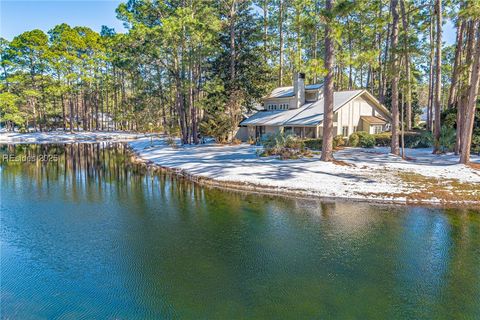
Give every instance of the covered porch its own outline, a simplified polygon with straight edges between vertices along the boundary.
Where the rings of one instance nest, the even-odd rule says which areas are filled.
[[[248,126],[248,135],[253,138],[258,139],[267,134],[275,134],[282,133],[286,135],[293,135],[302,138],[317,138],[321,137],[322,133],[322,126]]]

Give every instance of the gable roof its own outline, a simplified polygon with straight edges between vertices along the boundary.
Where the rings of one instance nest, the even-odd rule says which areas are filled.
[[[273,98],[282,98],[293,97],[294,93],[293,86],[286,86],[284,87],[279,87],[274,89],[268,96],[264,97],[264,99]],[[307,91],[312,90],[318,90],[322,88],[324,84],[311,84],[305,86],[305,90]]]
[[[386,120],[382,118],[375,116],[362,116],[359,118],[365,121],[370,124],[385,124],[386,122]]]
[[[278,110],[270,111],[260,111],[253,115],[249,118],[242,121],[240,125],[276,126],[314,126],[323,121],[324,115],[324,100],[323,97],[317,101],[304,104],[303,106],[297,109],[292,109],[285,111]],[[388,119],[390,119],[390,113],[384,106],[379,103],[377,99],[370,94],[365,90],[354,90],[352,91],[346,91],[334,92],[334,112],[335,112],[352,100],[359,96],[365,97],[369,101]]]

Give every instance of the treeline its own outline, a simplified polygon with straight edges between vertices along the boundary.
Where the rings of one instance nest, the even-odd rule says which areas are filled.
[[[128,33],[119,34],[105,26],[99,34],[86,27],[71,27],[62,23],[46,33],[35,29],[17,36],[11,42],[1,39],[1,68],[0,103],[2,120],[9,129],[15,127],[43,130],[58,128],[69,130],[125,130],[156,131],[181,136],[184,143],[197,143],[199,134],[215,136],[219,141],[231,138],[244,113],[260,102],[260,98],[275,86],[291,85],[292,74],[297,71],[306,72],[308,84],[322,82],[328,73],[334,90],[366,88],[391,109],[396,123],[393,128],[395,138],[401,129],[410,130],[421,125],[420,116],[424,111],[426,129],[435,132],[437,147],[445,114],[457,109],[458,115],[452,126],[458,130],[458,153],[475,123],[471,100],[475,100],[475,64],[478,47],[480,4],[474,0],[335,0],[186,0],[162,1],[130,0],[117,8],[117,15],[127,27]],[[444,23],[448,18],[457,25],[457,41],[452,47],[441,42]],[[327,51],[333,54],[332,63],[325,65]],[[393,152],[398,153],[398,139],[394,138]],[[332,50],[325,50],[330,40]]]

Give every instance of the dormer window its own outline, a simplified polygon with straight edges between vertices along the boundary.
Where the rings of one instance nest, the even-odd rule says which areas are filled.
[[[281,104],[270,104],[266,105],[266,110],[270,111],[277,110],[289,110],[289,104],[287,103],[283,103]]]

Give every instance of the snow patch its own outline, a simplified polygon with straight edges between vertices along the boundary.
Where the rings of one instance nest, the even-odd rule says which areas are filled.
[[[282,160],[270,157],[266,158],[257,156],[258,147],[245,144],[237,145],[225,145],[211,144],[171,148],[160,140],[156,140],[151,148],[149,139],[141,139],[129,143],[136,154],[141,158],[170,169],[182,170],[191,175],[226,182],[235,182],[285,190],[300,191],[305,194],[327,197],[336,197],[356,199],[367,199],[372,198],[384,200],[407,201],[404,195],[413,191],[411,184],[407,184],[399,177],[399,173],[414,173],[427,177],[442,179],[452,179],[465,183],[477,184],[480,195],[480,172],[466,166],[458,164],[458,157],[452,154],[440,155],[433,155],[431,149],[406,149],[406,155],[413,159],[408,161],[390,154],[387,148],[364,149],[360,148],[346,148],[335,153],[335,158],[352,165],[348,166],[321,162],[318,155],[310,159]],[[480,162],[480,157],[474,156],[471,161]]]

